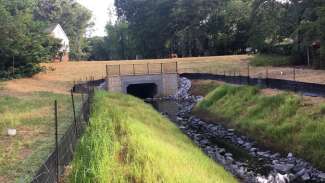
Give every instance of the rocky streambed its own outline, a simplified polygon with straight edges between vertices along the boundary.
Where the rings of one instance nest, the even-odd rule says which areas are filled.
[[[191,81],[185,78],[180,78],[179,85],[179,90],[175,96],[158,99],[153,99],[147,100],[155,106],[158,111],[167,116],[186,134],[210,157],[223,166],[243,182],[254,183],[267,183],[306,182],[325,182],[325,173],[318,170],[311,166],[311,164],[301,159],[297,158],[290,152],[285,156],[267,149],[261,148],[252,140],[244,136],[237,133],[235,129],[228,129],[217,123],[208,123],[190,114],[197,101],[203,100],[201,96],[192,96],[188,94],[191,87]]]

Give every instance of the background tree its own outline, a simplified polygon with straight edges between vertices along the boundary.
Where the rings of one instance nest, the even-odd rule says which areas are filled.
[[[86,54],[84,51],[87,42],[86,41],[85,35],[87,28],[94,24],[90,21],[91,17],[91,13],[89,10],[78,3],[72,0],[39,0],[36,7],[34,13],[35,18],[40,21],[45,22],[49,25],[55,23],[59,23],[62,27],[66,33],[69,38],[70,42],[70,56],[72,60],[80,60],[86,58]]]
[[[50,58],[53,54],[57,52],[60,46],[59,41],[48,37],[43,31],[46,25],[42,22],[36,21],[33,18],[33,8],[36,2],[32,0],[13,0],[9,1],[5,0],[0,0],[0,51],[0,78],[28,76],[40,71],[39,63],[44,60]]]

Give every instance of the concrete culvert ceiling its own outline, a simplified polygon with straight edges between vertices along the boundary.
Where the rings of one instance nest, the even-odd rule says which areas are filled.
[[[141,84],[132,84],[127,87],[127,93],[134,96],[144,99],[148,98],[152,98],[156,96],[157,94],[157,85],[153,83],[145,83]]]

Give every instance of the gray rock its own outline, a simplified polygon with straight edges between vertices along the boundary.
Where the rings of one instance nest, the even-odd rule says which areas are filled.
[[[305,168],[301,169],[298,173],[297,171],[296,176],[301,177],[299,176],[303,176],[306,172]]]
[[[276,154],[273,154],[269,157],[273,159],[276,158],[280,157],[280,154],[278,153],[274,153]]]
[[[262,156],[266,153],[264,152],[257,152],[257,155]]]
[[[244,140],[243,142],[240,138],[238,141],[237,139],[237,143],[241,145],[244,144]]]
[[[281,173],[287,173],[295,166],[292,164],[277,164],[273,165],[273,168],[280,172]]]
[[[219,153],[224,153],[225,151],[225,149],[224,148],[220,148],[219,150],[218,148]]]
[[[275,178],[275,182],[278,183],[288,183],[290,180],[289,175],[285,174],[286,175],[278,174],[277,174]]]
[[[250,149],[252,146],[250,143],[246,142],[243,146],[248,149]]]
[[[234,160],[231,156],[227,156],[226,159],[228,163],[235,161]]]
[[[301,179],[304,181],[307,181],[311,179],[310,175],[307,173],[305,173],[302,177],[301,175]]]
[[[250,151],[253,152],[257,150],[257,148],[251,148]]]
[[[230,153],[225,153],[225,156],[230,157],[232,157],[232,154]]]
[[[324,179],[325,179],[325,173],[319,173],[318,176],[319,178]]]

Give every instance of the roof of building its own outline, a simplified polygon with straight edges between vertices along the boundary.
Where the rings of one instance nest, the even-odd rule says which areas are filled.
[[[54,24],[50,24],[44,31],[46,33],[50,33],[54,31],[54,30],[57,26],[58,25],[60,24],[56,23],[52,23]]]

